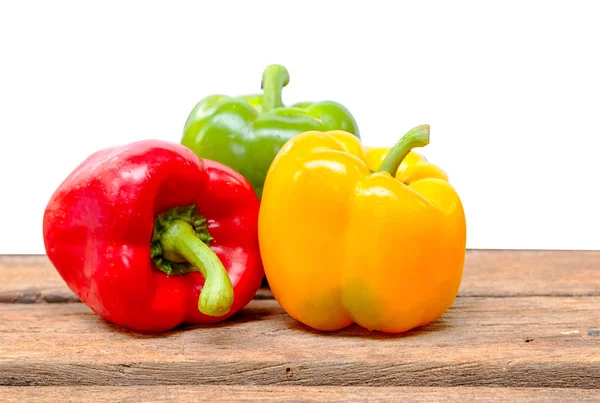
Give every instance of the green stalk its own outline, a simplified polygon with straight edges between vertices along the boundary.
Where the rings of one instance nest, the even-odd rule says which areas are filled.
[[[407,132],[389,151],[379,167],[378,172],[387,172],[394,177],[402,161],[410,152],[414,148],[419,147],[423,147],[429,144],[430,136],[430,125],[420,125]]]
[[[205,280],[198,303],[198,308],[201,313],[211,316],[221,316],[226,314],[230,311],[234,298],[233,287],[227,271],[218,257],[203,240],[208,241],[212,239],[207,231],[205,218],[195,214],[193,205],[182,208],[174,208],[156,217],[152,242],[151,255],[157,268],[168,275],[183,275],[196,270],[201,273]]]
[[[261,85],[264,94],[263,99],[263,106],[266,111],[283,106],[282,97],[282,90],[289,82],[290,78],[287,69],[283,66],[275,64],[270,65],[264,70]]]

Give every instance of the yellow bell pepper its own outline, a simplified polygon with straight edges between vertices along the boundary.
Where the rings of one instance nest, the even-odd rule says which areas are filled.
[[[461,283],[466,245],[466,224],[462,203],[457,193],[447,180],[446,174],[410,149],[429,144],[429,125],[413,128],[391,150],[367,151],[356,137],[344,131],[306,132],[292,138],[281,148],[267,173],[259,216],[259,241],[266,277],[276,300],[291,317],[312,328],[325,331],[335,331],[355,323],[367,329],[393,333],[403,332],[436,320],[452,305]]]

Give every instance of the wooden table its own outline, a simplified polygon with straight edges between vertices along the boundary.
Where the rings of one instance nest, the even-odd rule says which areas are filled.
[[[261,290],[256,299],[232,320],[212,327],[190,327],[152,336],[123,331],[96,316],[70,292],[44,256],[0,256],[0,401],[90,401],[207,400],[220,401],[243,400],[326,401],[387,400],[463,402],[474,401],[600,401],[600,252],[520,251],[468,251],[463,281],[458,298],[443,318],[421,329],[396,336],[369,333],[355,326],[332,335],[311,330],[290,318],[272,298],[267,290]]]

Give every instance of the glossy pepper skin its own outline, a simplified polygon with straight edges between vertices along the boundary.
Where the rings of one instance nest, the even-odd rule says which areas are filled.
[[[47,204],[43,219],[43,236],[48,257],[71,290],[96,313],[108,321],[131,330],[144,332],[165,331],[184,323],[198,324],[219,322],[233,315],[253,298],[264,275],[258,246],[257,225],[259,202],[250,184],[238,173],[220,163],[200,159],[185,147],[177,143],[154,140],[146,140],[97,151],[84,160],[57,188]]]
[[[332,332],[355,323],[367,329],[393,333],[404,332],[431,322],[440,317],[453,303],[461,282],[466,247],[466,226],[463,208],[458,194],[436,167],[423,165],[417,154],[406,160],[412,148],[426,145],[429,141],[429,126],[423,125],[410,130],[387,154],[382,163],[369,168],[364,148],[356,137],[342,131],[319,132],[315,131],[303,133],[290,140],[277,154],[266,178],[259,216],[259,240],[266,277],[276,300],[295,319],[314,329]],[[373,150],[370,158],[376,162],[376,154]]]
[[[349,132],[360,138],[358,125],[348,109],[335,101],[304,102],[285,107],[282,101],[282,90],[289,82],[289,75],[285,67],[278,65],[270,65],[264,70],[262,82],[263,95],[247,95],[235,97],[219,94],[208,96],[198,102],[189,115],[185,124],[181,143],[191,149],[200,157],[217,161],[234,169],[250,181],[260,200],[265,176],[272,160],[284,143],[298,133],[311,130],[330,130],[337,129]]]
[[[396,179],[404,183],[410,183],[420,179],[431,178],[437,178],[443,180],[448,181],[448,176],[446,172],[439,167],[433,164],[428,162],[426,158],[420,154],[413,151],[410,151],[399,165],[395,175]],[[390,150],[390,148],[378,147],[380,148],[365,148],[365,161],[369,168],[374,171],[378,169]]]

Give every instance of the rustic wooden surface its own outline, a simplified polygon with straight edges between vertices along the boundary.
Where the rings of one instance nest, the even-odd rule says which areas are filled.
[[[127,386],[165,384],[268,385],[439,386],[487,386],[566,387],[593,388],[600,385],[600,336],[589,335],[600,323],[600,297],[575,298],[571,297],[494,298],[474,297],[458,299],[453,308],[438,322],[400,336],[371,335],[355,326],[334,335],[312,331],[292,319],[282,311],[274,300],[253,301],[234,321],[217,326],[174,331],[151,336],[125,332],[103,321],[82,304],[46,304],[42,305],[6,304],[0,305],[2,343],[0,351],[0,384],[13,385],[65,386],[76,380],[78,385],[122,385]]]
[[[46,256],[24,255],[0,255],[0,303],[63,303],[80,302],[63,281]],[[268,289],[260,289],[256,295],[256,299],[273,298]]]
[[[463,279],[459,293],[459,297],[488,296],[492,297],[521,296],[600,296],[600,251],[514,251],[478,250],[467,252]],[[0,261],[0,303],[65,302],[79,301],[67,287],[45,256],[20,256],[1,256]],[[270,297],[269,290],[259,290],[257,297],[261,299]]]
[[[500,251],[468,251],[460,294],[449,311],[438,321],[402,335],[372,334],[355,326],[334,334],[313,331],[288,317],[265,289],[249,306],[225,324],[202,327],[188,327],[156,335],[129,333],[100,319],[74,297],[45,257],[4,256],[0,258],[0,401],[54,400],[89,401],[109,397],[116,401],[153,400],[234,400],[337,401],[360,400],[462,401],[600,401],[600,252]]]

